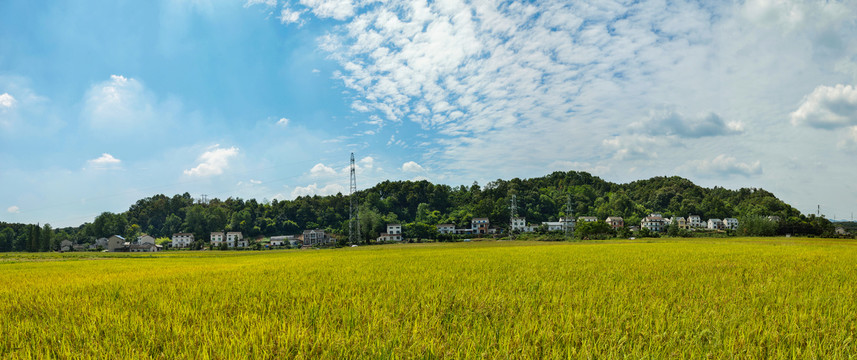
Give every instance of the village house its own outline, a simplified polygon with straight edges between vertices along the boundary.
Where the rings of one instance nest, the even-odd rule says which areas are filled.
[[[640,224],[641,229],[647,229],[654,232],[662,232],[665,230],[666,220],[660,215],[662,214],[653,213],[648,216],[642,219]]]
[[[306,246],[311,246],[326,245],[332,243],[332,238],[321,229],[314,229],[310,230],[305,230],[302,235],[303,245]]]
[[[512,218],[511,219],[511,225],[510,223],[511,230],[515,231],[516,230],[520,232],[526,232],[527,228],[526,223],[526,219],[523,217],[514,217]]]
[[[108,239],[103,237],[98,239],[95,242],[95,246],[96,248],[100,246],[103,249],[107,249],[108,245]]]
[[[724,229],[733,230],[737,230],[739,224],[738,219],[734,218],[725,218],[724,220],[723,218],[723,223]]]
[[[614,229],[619,229],[624,227],[624,221],[622,217],[616,217],[612,216],[606,218],[605,222],[609,225]]]
[[[210,243],[212,248],[221,246],[221,245],[225,243],[225,233],[223,232],[211,232],[210,235]]]
[[[707,229],[712,230],[722,230],[724,225],[723,221],[717,218],[711,218],[713,219],[709,219],[707,225]]]
[[[174,248],[180,248],[189,247],[194,241],[194,235],[191,233],[176,233],[172,235],[172,241],[171,246]]]
[[[694,228],[700,228],[704,227],[704,224],[700,216],[696,215],[689,215],[687,219],[687,223],[689,227]]]
[[[679,229],[683,230],[687,230],[689,226],[687,220],[683,217],[675,217],[675,216],[670,219],[670,224],[675,226]]]
[[[113,235],[108,239],[107,244],[107,249],[109,252],[113,252],[126,251],[128,245],[123,236],[117,235]]]
[[[454,224],[438,224],[436,226],[439,234],[451,234],[455,232],[455,228]]]
[[[161,246],[146,242],[141,244],[139,243],[130,245],[128,251],[133,252],[157,252],[161,250]]]
[[[278,246],[291,245],[295,245],[297,241],[297,237],[294,235],[287,235],[283,236],[274,236],[270,237],[270,246]]]
[[[402,241],[402,228],[401,224],[387,224],[387,233],[382,233],[377,239],[377,241]]]
[[[156,239],[151,236],[145,234],[137,238],[137,244],[153,244],[153,245],[157,242],[154,240]]]
[[[60,251],[66,252],[72,250],[73,243],[69,240],[62,240],[60,244]]]
[[[598,218],[594,216],[582,216],[578,218],[578,222],[594,222],[598,221]]]
[[[575,225],[576,223],[574,218],[560,218],[559,221],[553,222],[542,222],[542,226],[543,225],[547,226],[547,231],[565,231],[567,227],[568,231],[574,231]]]
[[[232,248],[234,247],[239,248],[244,248],[248,247],[248,241],[243,238],[243,234],[240,232],[226,232],[226,241],[227,247]]]
[[[472,225],[471,228],[474,234],[488,234],[489,232],[490,223],[488,218],[473,218],[471,222]]]

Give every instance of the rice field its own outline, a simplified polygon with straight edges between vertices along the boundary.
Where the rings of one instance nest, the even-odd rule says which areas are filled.
[[[170,252],[155,254],[0,254],[0,358],[116,359],[367,358],[571,358],[624,358],[857,359],[857,241],[781,239],[678,240],[557,243],[531,242],[477,242],[446,244],[408,244],[324,250],[241,252]]]

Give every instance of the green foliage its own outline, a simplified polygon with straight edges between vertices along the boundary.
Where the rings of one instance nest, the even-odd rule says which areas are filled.
[[[602,237],[612,236],[613,231],[610,225],[603,221],[599,221],[589,222],[579,222],[575,227],[575,237],[581,239],[604,238]]]

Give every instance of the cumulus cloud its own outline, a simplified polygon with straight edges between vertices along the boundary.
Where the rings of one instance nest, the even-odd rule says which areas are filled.
[[[710,160],[696,160],[689,162],[689,167],[698,173],[726,176],[733,175],[740,175],[745,176],[758,175],[762,173],[762,168],[759,160],[752,163],[739,162],[736,158],[722,154]]]
[[[8,93],[2,93],[4,94],[0,94],[0,108],[11,108],[15,106],[17,102],[17,101],[13,96]]]
[[[7,212],[10,213],[14,214],[16,213],[20,213],[20,210],[18,206],[17,206],[14,205],[7,208]]]
[[[336,172],[333,168],[322,163],[317,163],[310,171],[310,175],[314,177],[320,177],[335,176]]]
[[[839,148],[844,149],[852,150],[857,149],[857,126],[851,126],[845,133],[842,140],[838,144]]]
[[[402,165],[401,170],[404,172],[423,172],[425,171],[423,167],[417,163],[413,161],[408,161]]]
[[[791,113],[791,121],[793,125],[806,125],[817,128],[828,129],[835,129],[857,124],[857,87],[839,84],[832,87],[828,86],[818,86],[809,95],[805,96],[797,110]]]
[[[284,4],[281,10],[279,17],[281,24],[287,24],[296,23],[300,21],[301,11],[292,10],[288,5],[289,4]]]
[[[103,153],[101,156],[95,159],[88,160],[87,163],[90,167],[98,169],[116,168],[121,164],[121,160],[116,158],[108,153]]]
[[[652,111],[648,119],[632,124],[631,128],[635,131],[645,133],[653,136],[657,135],[676,136],[682,138],[696,138],[737,134],[743,132],[743,124],[737,121],[727,122],[723,120],[720,116],[712,112],[704,115],[694,116],[687,116],[672,109],[663,109],[665,110]]]
[[[195,167],[184,170],[184,174],[190,176],[196,176],[203,177],[222,174],[226,168],[228,168],[230,160],[238,155],[239,149],[235,147],[225,148],[220,148],[219,146],[215,146],[215,148],[204,152],[198,159],[200,163]]]
[[[339,193],[345,193],[345,189],[342,185],[336,184],[330,184],[320,187],[317,183],[313,183],[304,187],[297,186],[292,192],[292,197],[319,195],[333,195]]]
[[[286,118],[281,118],[277,121],[277,125],[284,127],[288,126],[290,120]]]

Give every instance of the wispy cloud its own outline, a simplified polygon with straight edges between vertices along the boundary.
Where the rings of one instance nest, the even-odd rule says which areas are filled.
[[[7,213],[16,214],[16,213],[20,213],[20,210],[18,206],[17,206],[14,205],[7,208]]]

